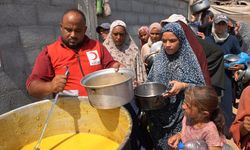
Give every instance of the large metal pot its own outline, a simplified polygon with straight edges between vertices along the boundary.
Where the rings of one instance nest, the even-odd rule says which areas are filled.
[[[197,13],[210,8],[210,4],[209,0],[198,0],[196,1],[190,6],[193,13]]]
[[[146,82],[148,83],[144,83],[135,88],[135,99],[137,104],[140,109],[145,111],[150,110],[155,110],[163,107],[167,104],[167,100],[162,95],[165,91],[166,93],[167,88],[166,86],[160,83],[152,82]]]
[[[119,107],[130,102],[133,98],[134,94],[132,82],[132,78],[134,78],[134,73],[132,70],[124,68],[120,68],[118,72],[116,72],[114,68],[109,68],[111,69],[105,69],[91,73],[86,76],[81,80],[81,84],[86,88],[88,94],[88,98],[92,106],[99,109],[110,109],[114,108]]]
[[[132,120],[127,110],[122,107],[114,109],[106,110],[102,110],[93,108],[88,102],[87,98],[78,98],[66,97],[64,98],[59,98],[48,124],[46,131],[43,137],[48,138],[55,135],[59,135],[69,133],[75,134],[76,133],[84,133],[95,134],[100,135],[106,137],[119,144],[119,150],[127,150],[129,147],[129,139],[132,127]],[[4,114],[0,115],[0,150],[19,150],[23,147],[38,140],[40,136],[48,113],[52,105],[53,101],[49,100],[45,100],[27,105],[11,111]],[[61,139],[61,142],[55,142],[51,145],[51,149],[57,149],[57,145],[62,145],[69,139]],[[45,147],[49,147],[49,145],[44,145],[43,139],[40,146],[41,150]],[[71,149],[76,150],[80,148],[76,145],[72,145]],[[80,139],[79,143],[86,143],[85,139]],[[101,143],[96,142],[92,147]]]

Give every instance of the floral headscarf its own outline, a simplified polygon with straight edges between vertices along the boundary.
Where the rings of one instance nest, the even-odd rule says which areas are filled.
[[[161,23],[156,22],[152,23],[149,27],[149,34],[153,28],[157,28],[159,30],[163,29],[162,28],[160,24]]]
[[[162,32],[173,32],[177,37],[180,41],[180,45],[181,44],[179,49],[175,54],[171,55],[167,55],[165,51],[162,47],[159,53],[155,58],[154,61],[153,66],[148,76],[148,80],[152,81],[156,81],[164,84],[168,86],[169,81],[174,80],[196,85],[204,85],[205,81],[199,64],[197,59],[187,39],[183,30],[179,24],[177,23],[169,23],[162,28]]]
[[[141,60],[140,52],[138,48],[132,38],[128,33],[126,30],[126,36],[124,43],[119,47],[116,46],[112,38],[112,30],[117,26],[121,26],[125,28],[126,29],[126,25],[123,21],[119,20],[115,20],[111,25],[110,27],[110,31],[106,39],[103,44],[107,49],[110,53],[114,59],[122,63],[122,64],[126,65],[126,67],[131,69],[135,72],[137,80],[138,81],[142,82],[145,81],[146,77],[145,69]]]
[[[145,31],[148,35],[149,33],[149,28],[146,26],[141,26],[138,30],[138,36],[140,32],[143,31]]]

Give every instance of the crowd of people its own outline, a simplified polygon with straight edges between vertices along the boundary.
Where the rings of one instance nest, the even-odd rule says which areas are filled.
[[[245,82],[237,114],[235,120],[232,111],[232,104],[235,97],[234,90],[235,82],[240,82],[250,76],[248,65],[246,61],[241,61],[241,63],[232,65],[228,68],[224,68],[224,62],[223,57],[228,54],[237,55],[243,52],[248,52],[247,41],[240,37],[240,28],[235,28],[235,34],[229,33],[229,19],[225,14],[213,15],[211,11],[202,13],[202,19],[195,18],[199,14],[194,14],[194,18],[189,21],[183,16],[178,14],[174,14],[159,22],[155,22],[148,26],[144,25],[138,29],[138,37],[141,44],[137,46],[127,30],[127,26],[125,22],[121,20],[114,20],[111,24],[107,23],[102,24],[95,29],[100,36],[100,41],[90,39],[85,33],[87,29],[85,15],[80,11],[76,9],[70,9],[64,13],[60,23],[61,35],[57,41],[47,46],[41,51],[36,60],[31,74],[26,81],[27,90],[30,95],[37,98],[41,98],[61,92],[68,93],[74,96],[87,96],[87,92],[80,84],[80,80],[86,75],[95,71],[111,67],[116,68],[125,67],[134,71],[136,76],[134,83],[134,87],[147,82],[157,82],[165,85],[169,90],[162,96],[168,101],[167,105],[159,109],[146,112],[147,131],[141,131],[139,124],[140,120],[136,118],[138,112],[132,103],[126,106],[132,116],[134,127],[131,134],[131,145],[132,149],[154,149],[159,150],[164,149],[175,149],[180,140],[184,142],[191,140],[198,139],[204,140],[207,144],[210,150],[220,150],[226,142],[226,138],[233,138],[240,149],[241,148],[250,149],[250,112],[247,108],[250,103],[250,78]],[[152,145],[144,140],[142,132],[148,132],[152,141]],[[148,65],[147,57],[153,54],[152,64]],[[69,77],[64,75],[67,65],[70,69]],[[240,72],[246,72],[246,73],[239,77]],[[95,54],[95,59],[91,56]]]

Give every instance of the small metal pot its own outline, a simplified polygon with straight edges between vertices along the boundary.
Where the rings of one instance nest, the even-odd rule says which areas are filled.
[[[88,98],[92,106],[99,109],[111,109],[122,106],[123,105],[128,103],[133,99],[134,95],[133,87],[132,82],[132,78],[134,78],[134,73],[131,69],[120,68],[118,72],[116,72],[114,68],[109,68],[111,69],[105,69],[91,73],[86,76],[81,80],[81,84],[86,88],[88,94]]]
[[[147,74],[148,74],[153,64],[154,60],[155,57],[158,52],[155,52],[150,54],[145,58],[146,70]]]
[[[135,99],[137,104],[140,109],[145,111],[150,110],[154,110],[159,109],[163,107],[167,104],[167,100],[161,95],[165,93],[167,89],[167,87],[166,86],[160,83],[152,82],[146,82],[148,83],[144,83],[135,88],[134,92],[135,94]]]
[[[238,81],[242,82],[244,84],[248,83],[250,80],[250,64],[247,64],[247,69],[243,70],[239,70],[238,73],[239,77]]]
[[[195,2],[190,6],[193,13],[197,13],[210,8],[210,4],[209,0],[198,0]]]

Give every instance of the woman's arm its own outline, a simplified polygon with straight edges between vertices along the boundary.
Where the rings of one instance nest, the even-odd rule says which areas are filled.
[[[207,149],[212,150],[222,150],[222,147],[211,146]]]

